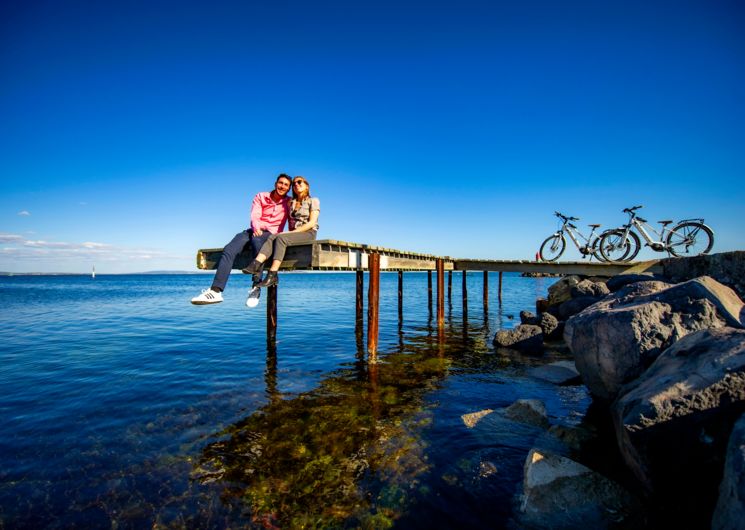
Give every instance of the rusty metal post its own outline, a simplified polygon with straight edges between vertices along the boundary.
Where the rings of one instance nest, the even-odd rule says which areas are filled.
[[[380,261],[380,255],[376,253],[369,254],[368,264],[369,274],[368,299],[368,325],[367,348],[370,362],[376,363],[379,319],[379,283]]]
[[[499,271],[498,291],[498,301],[501,306],[502,300],[502,288],[503,272]]]
[[[467,282],[467,271],[463,269],[462,274],[462,295],[463,311],[464,319],[467,314],[468,310],[468,305]]]
[[[439,257],[436,261],[437,287],[437,322],[438,328],[442,328],[444,325],[444,260]]]
[[[277,321],[277,295],[278,285],[274,285],[267,288],[267,316],[266,320],[267,334],[267,341],[273,341],[276,339]]]
[[[488,315],[488,291],[489,287],[488,282],[488,271],[483,271],[483,303],[484,313]]]
[[[357,270],[356,273],[356,321],[361,321],[363,317],[363,299],[364,277],[364,272],[361,270]]]

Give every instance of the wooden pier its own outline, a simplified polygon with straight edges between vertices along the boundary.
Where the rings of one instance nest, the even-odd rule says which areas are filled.
[[[317,240],[315,241],[289,245],[280,270],[356,271],[356,322],[362,322],[364,271],[369,273],[367,329],[367,349],[371,362],[375,361],[377,350],[379,301],[379,276],[381,271],[398,271],[399,313],[402,307],[403,287],[403,271],[428,271],[428,303],[432,309],[432,272],[436,272],[436,305],[438,329],[444,325],[444,275],[448,270],[447,295],[450,301],[453,271],[462,271],[463,308],[467,311],[466,271],[482,271],[484,283],[483,296],[484,310],[488,312],[488,272],[499,272],[498,300],[501,305],[502,297],[502,272],[569,274],[609,277],[626,272],[662,272],[656,261],[616,264],[585,261],[577,262],[542,262],[523,260],[494,260],[464,259],[411,252],[369,245],[333,240]],[[275,340],[277,326],[277,286],[267,289],[267,339]],[[222,248],[200,249],[197,253],[197,268],[203,270],[215,270],[222,253]],[[241,269],[247,266],[254,257],[247,249],[236,257],[233,268]]]

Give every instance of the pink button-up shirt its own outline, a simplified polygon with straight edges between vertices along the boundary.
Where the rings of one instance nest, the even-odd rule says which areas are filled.
[[[274,234],[282,232],[289,215],[289,199],[286,195],[277,204],[272,200],[270,192],[260,192],[255,195],[252,203],[251,212],[251,227],[255,229],[267,230]]]

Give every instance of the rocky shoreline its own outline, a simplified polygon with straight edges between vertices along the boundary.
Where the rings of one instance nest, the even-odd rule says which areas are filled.
[[[546,345],[567,344],[569,359],[541,367],[536,375],[558,384],[585,384],[594,400],[585,420],[578,427],[550,426],[543,404],[535,400],[520,400],[506,410],[515,420],[546,428],[526,458],[521,492],[515,503],[516,523],[527,528],[656,528],[673,525],[685,528],[745,529],[745,324],[744,283],[745,251],[708,256],[662,260],[663,275],[625,274],[610,278],[567,276],[549,288],[548,300],[538,299],[535,313],[521,311],[521,324],[512,330],[499,331],[494,338],[495,346],[540,355]]]

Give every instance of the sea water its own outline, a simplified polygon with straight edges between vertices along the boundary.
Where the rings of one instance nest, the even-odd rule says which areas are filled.
[[[381,274],[378,363],[367,362],[365,321],[355,319],[355,274],[345,273],[284,273],[279,276],[277,341],[267,342],[265,300],[254,310],[244,306],[250,278],[233,274],[221,304],[194,307],[188,301],[212,280],[207,275],[18,276],[0,278],[0,527],[112,527],[289,528],[300,527],[495,528],[509,526],[526,456],[540,431],[502,417],[498,410],[523,397],[544,400],[552,423],[577,423],[590,402],[583,387],[558,387],[530,376],[529,369],[561,356],[549,350],[542,356],[526,356],[493,348],[494,332],[519,324],[519,310],[532,308],[554,280],[505,274],[501,304],[497,298],[497,273],[490,274],[488,308],[484,305],[482,272],[467,275],[467,301],[464,305],[460,273],[453,273],[452,297],[446,300],[444,328],[440,331],[428,303],[427,273],[404,273],[403,306],[399,313],[396,273]],[[496,410],[470,429],[460,416],[487,409]]]

